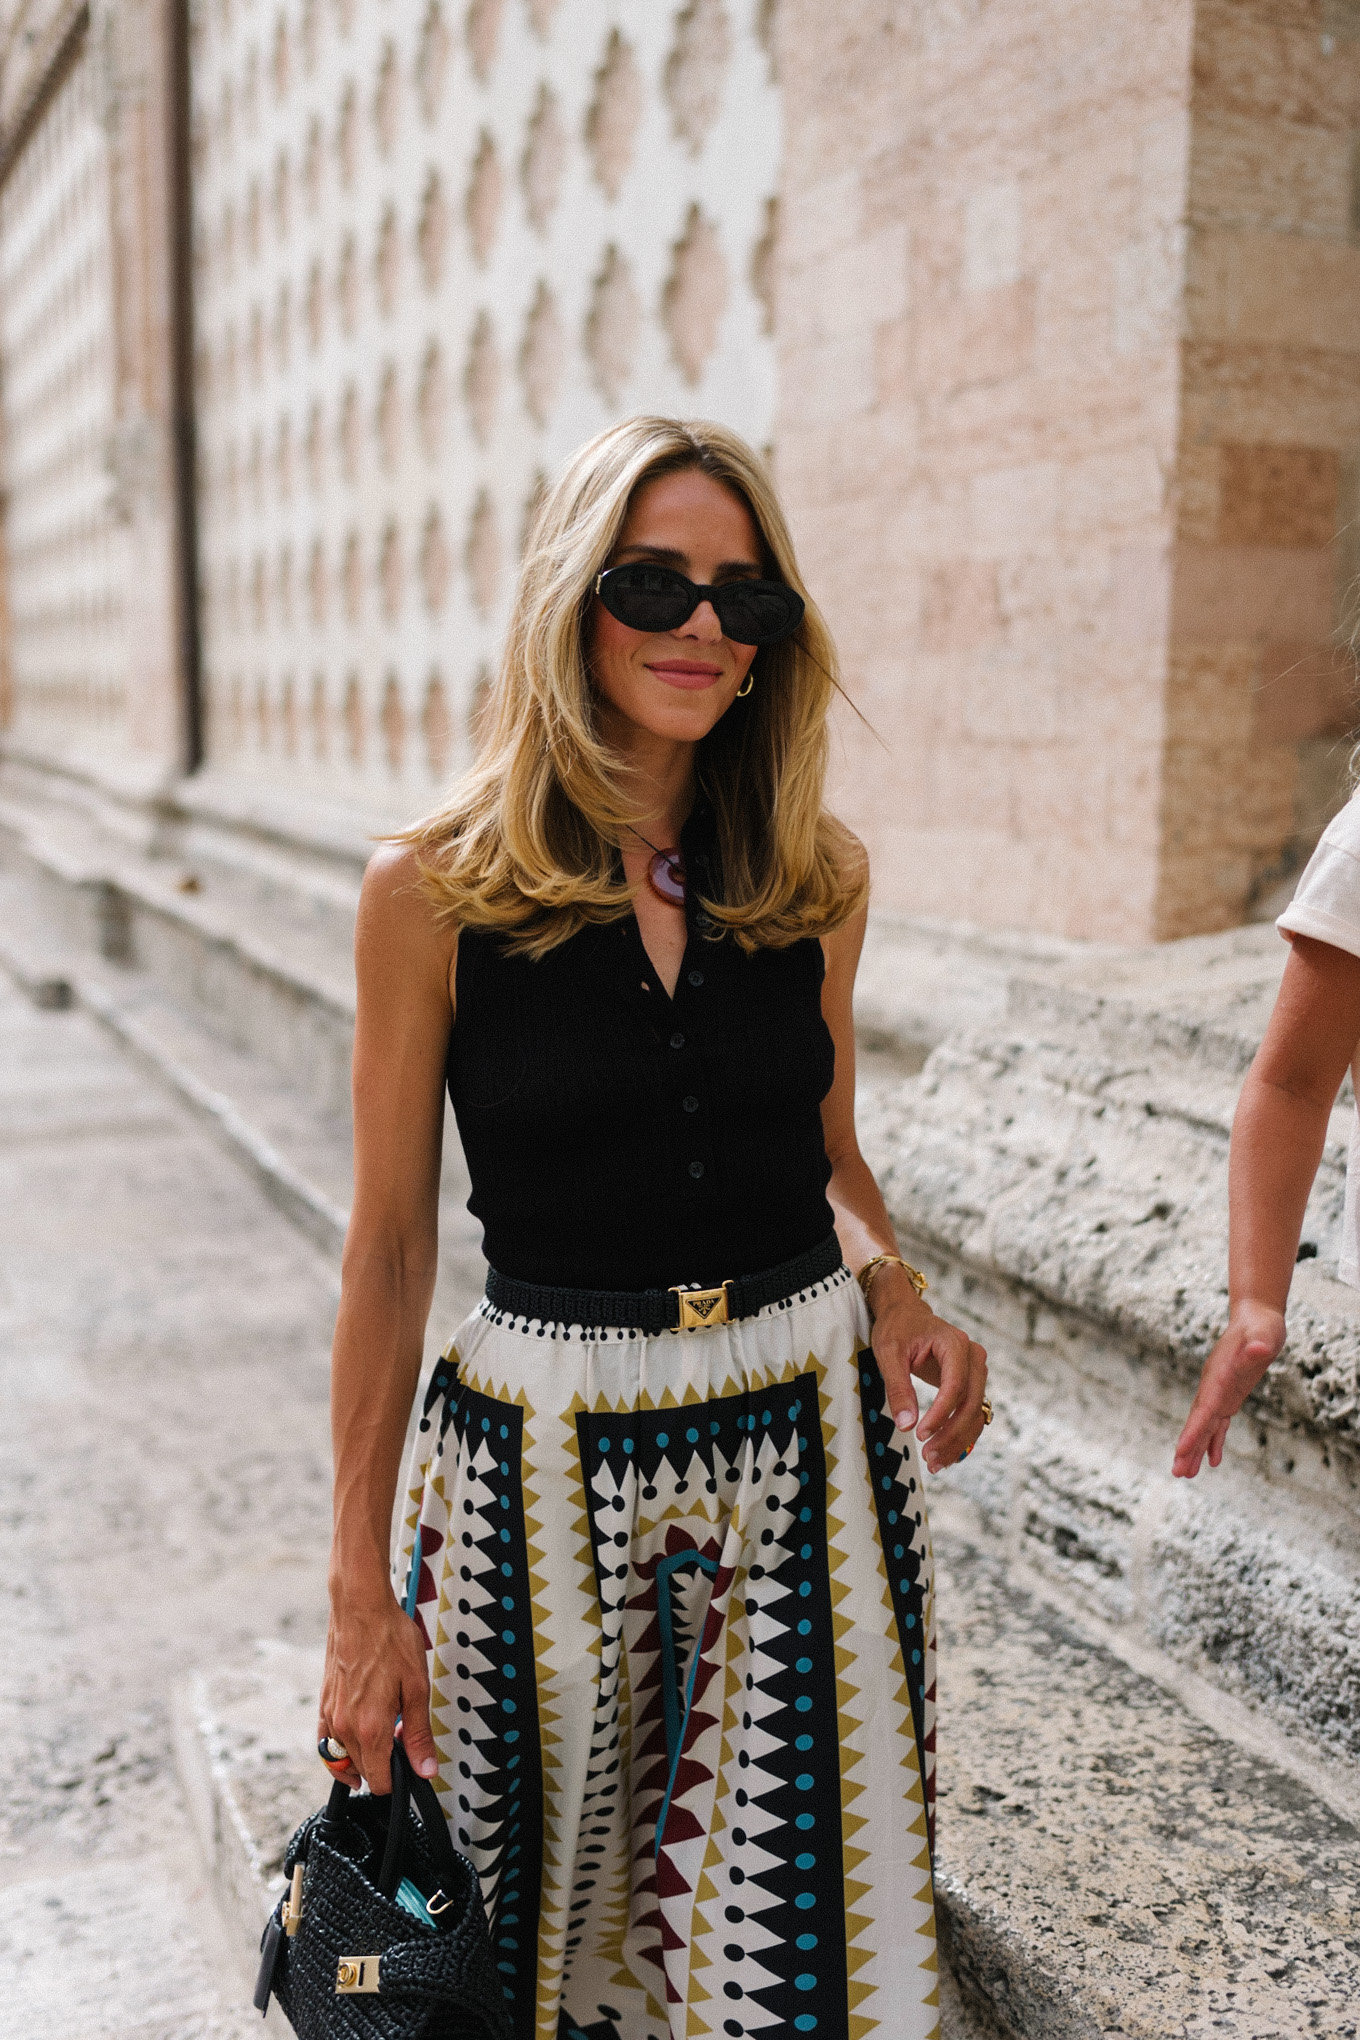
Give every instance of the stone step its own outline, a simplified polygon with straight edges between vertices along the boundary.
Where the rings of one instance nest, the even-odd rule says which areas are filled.
[[[1191,2040],[1300,2040],[1305,2035],[1349,2040],[1360,2031],[1360,1943],[1354,1908],[1360,1873],[1360,1828],[1349,1808],[1213,1727],[1160,1683],[1093,1639],[1069,1614],[1017,1586],[1014,1572],[976,1546],[940,1535],[940,1901],[943,1930],[957,1976],[1016,2040]]]
[[[940,1624],[938,1901],[942,1944],[942,2040],[1092,2040],[1100,2034],[1131,2040],[1301,2040],[1302,2035],[1353,2037],[1360,2028],[1360,1941],[1352,1899],[1360,1873],[1360,1830],[1351,1811],[1234,1739],[1099,1641],[1068,1612],[1017,1585],[995,1555],[950,1529],[937,1531]],[[326,1782],[310,1752],[320,1655],[273,1643],[260,1645],[254,1661],[197,1676],[175,1698],[176,1747],[201,1845],[239,1949],[243,1975],[250,1970],[262,1921],[282,1886],[282,1851],[295,1825],[322,1800]]]
[[[1353,1774],[1360,1752],[1360,1294],[1336,1279],[1351,1104],[1339,1100],[1304,1225],[1309,1258],[1297,1269],[1289,1309],[1289,1345],[1231,1429],[1224,1466],[1187,1485],[1170,1479],[1171,1457],[1202,1360],[1227,1320],[1227,1140],[1242,1073],[1270,1010],[1286,950],[1271,928],[1014,972],[1004,1010],[943,1041],[917,1077],[865,1065],[860,1134],[906,1249],[932,1279],[931,1301],[988,1347],[997,1420],[980,1451],[946,1479],[970,1495],[1016,1569],[1029,1567],[1100,1620],[1124,1629],[1171,1677],[1177,1666],[1272,1719],[1277,1737]]]
[[[214,1031],[198,1006],[181,1005],[151,971],[109,962],[55,928],[29,873],[0,869],[0,967],[39,1003],[82,1005],[123,1047],[141,1067],[188,1106],[259,1183],[283,1214],[336,1261],[342,1247],[352,1193],[352,1142],[349,1114],[328,1110],[303,1093],[275,1063]],[[441,1188],[439,1277],[431,1316],[431,1337],[439,1344],[480,1295],[484,1279],[479,1227],[465,1208],[469,1184],[455,1124],[447,1114]]]
[[[249,842],[218,848],[218,856],[185,856],[177,830],[164,840],[128,841],[102,820],[71,804],[43,807],[15,799],[12,792],[0,792],[0,867],[28,882],[46,935],[78,953],[139,970],[185,1012],[201,1018],[223,1041],[269,1062],[324,1114],[347,1113],[354,1010],[352,933],[358,874],[313,870],[305,858],[274,853],[272,865],[262,869],[262,853]]]
[[[176,1689],[171,1707],[175,1754],[199,1849],[211,1879],[242,1979],[253,1985],[263,1924],[284,1887],[283,1862],[286,1845],[298,1825],[324,1801],[329,1784],[315,1753],[316,1711],[322,1672],[322,1652],[268,1639],[258,1643],[252,1660],[195,1674]]]

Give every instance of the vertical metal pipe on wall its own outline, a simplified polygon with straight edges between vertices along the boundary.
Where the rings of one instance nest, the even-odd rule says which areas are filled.
[[[169,176],[172,310],[172,413],[177,529],[177,588],[181,683],[183,690],[183,761],[185,773],[195,772],[204,760],[204,743],[199,616],[199,574],[197,517],[193,267],[191,47],[189,0],[167,0],[167,69],[170,98],[168,129],[171,157]]]

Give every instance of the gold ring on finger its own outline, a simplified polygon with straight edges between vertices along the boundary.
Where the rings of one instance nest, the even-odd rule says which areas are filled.
[[[981,1402],[981,1413],[984,1426],[990,1425],[993,1421],[994,1412],[990,1399],[984,1396]]]

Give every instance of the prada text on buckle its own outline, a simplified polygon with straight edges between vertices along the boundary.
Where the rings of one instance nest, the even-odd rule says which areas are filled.
[[[671,1292],[678,1296],[680,1312],[679,1325],[681,1329],[700,1328],[724,1324],[730,1321],[728,1294],[729,1283],[725,1282],[718,1287],[710,1289],[688,1289],[674,1285]]]

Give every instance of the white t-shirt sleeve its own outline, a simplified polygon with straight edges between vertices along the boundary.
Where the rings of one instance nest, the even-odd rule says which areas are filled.
[[[1286,937],[1299,933],[1360,956],[1360,790],[1329,824],[1299,881],[1292,903],[1276,921],[1277,930]]]

